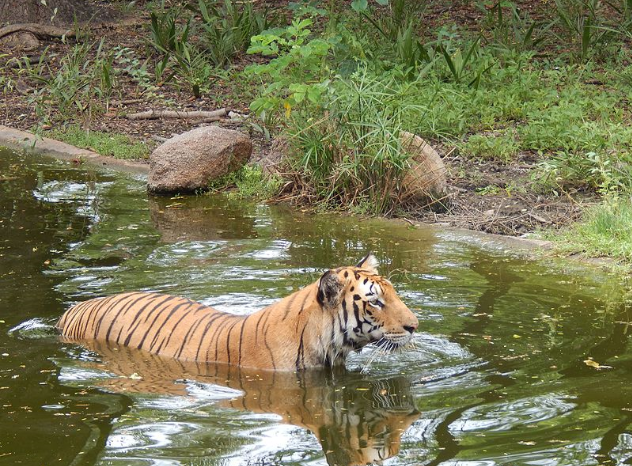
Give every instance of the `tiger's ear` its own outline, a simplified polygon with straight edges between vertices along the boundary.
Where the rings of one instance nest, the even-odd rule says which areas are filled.
[[[369,253],[355,266],[373,273],[378,273],[377,268],[379,266],[379,262],[375,256],[371,253]]]
[[[344,285],[335,271],[329,270],[322,275],[318,283],[317,301],[322,307],[329,308],[334,308],[338,306],[344,289]]]

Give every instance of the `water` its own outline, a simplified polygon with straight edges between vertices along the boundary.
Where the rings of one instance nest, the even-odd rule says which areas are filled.
[[[232,200],[225,197],[147,198],[143,180],[0,151],[0,464],[51,465],[294,465],[361,464],[383,458],[387,465],[632,465],[632,360],[629,295],[619,277],[573,263],[527,260],[499,243],[440,229],[415,229],[406,224],[329,215],[309,215],[284,208]],[[181,294],[230,312],[247,314],[317,279],[325,268],[354,263],[370,249],[382,260],[381,273],[390,279],[421,322],[412,348],[404,353],[376,357],[370,349],[348,359],[348,372],[276,375],[216,367],[198,367],[118,348],[99,347],[87,348],[60,342],[51,326],[69,305],[96,296],[137,289]]]

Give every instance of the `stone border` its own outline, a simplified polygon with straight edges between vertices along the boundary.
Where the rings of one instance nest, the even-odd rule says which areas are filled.
[[[149,167],[148,163],[134,161],[122,160],[107,156],[103,156],[92,151],[78,148],[69,144],[51,139],[38,137],[31,133],[0,125],[0,146],[19,151],[23,151],[27,153],[38,154],[49,156],[59,159],[72,162],[86,163],[97,167],[114,169],[127,172],[147,175],[149,171]]]

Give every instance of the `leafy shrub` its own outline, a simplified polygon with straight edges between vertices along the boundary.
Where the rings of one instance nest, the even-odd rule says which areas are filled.
[[[275,57],[267,63],[252,65],[247,68],[248,73],[266,79],[261,96],[251,103],[251,109],[264,119],[268,116],[284,112],[288,117],[296,105],[304,103],[318,104],[329,83],[329,70],[325,61],[332,44],[325,39],[311,39],[309,26],[314,22],[308,18],[296,18],[288,27],[271,29],[260,35],[252,37],[252,44],[247,52],[251,54],[260,54],[266,57]]]

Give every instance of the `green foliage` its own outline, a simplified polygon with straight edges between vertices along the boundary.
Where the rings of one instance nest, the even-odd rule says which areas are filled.
[[[556,232],[555,236],[551,237],[555,242],[559,250],[568,253],[582,253],[592,257],[609,256],[622,260],[629,265],[632,261],[632,215],[632,200],[628,197],[623,198],[611,197],[601,204],[588,209],[585,214],[583,220],[562,232]]]
[[[465,144],[460,147],[460,152],[466,156],[476,158],[494,160],[506,163],[511,162],[515,157],[519,150],[519,145],[513,132],[507,132],[499,135],[491,134],[475,134],[469,137]]]
[[[156,94],[158,88],[153,82],[153,77],[148,70],[148,60],[141,62],[138,58],[133,50],[129,48],[117,46],[113,48],[114,60],[114,64],[118,65],[117,74],[124,73],[131,77],[133,81],[137,84],[137,93],[151,96]]]
[[[604,22],[600,13],[601,5],[601,0],[555,0],[558,19],[557,24],[562,27],[563,34],[562,39],[569,41],[576,47],[573,56],[577,58],[582,62],[586,61],[596,49],[603,47],[615,36],[620,33],[617,28]]]
[[[71,125],[63,129],[50,131],[47,136],[60,140],[81,148],[92,150],[102,155],[111,156],[120,159],[146,159],[153,148],[142,142],[134,141],[125,135],[108,133],[99,131],[85,130],[76,125]]]
[[[275,57],[267,63],[251,65],[246,69],[251,75],[266,79],[261,96],[251,103],[251,109],[264,119],[268,116],[276,116],[284,110],[286,117],[290,115],[293,108],[300,104],[308,104],[318,105],[329,84],[329,70],[325,60],[331,48],[331,43],[324,39],[311,39],[309,26],[314,22],[308,18],[296,18],[288,27],[271,29],[260,35],[252,37],[252,44],[247,52],[251,54],[260,54],[266,57]]]
[[[543,185],[558,189],[579,188],[584,187],[596,190],[605,195],[611,195],[623,192],[632,192],[632,155],[628,152],[622,153],[602,152],[598,153],[592,152],[585,153],[559,152],[559,153],[541,162],[537,170],[534,174],[534,179]]]
[[[530,19],[528,15],[519,10],[515,2],[504,0],[497,1],[493,0],[485,0],[477,5],[486,14],[482,24],[492,32],[491,44],[504,50],[519,53],[533,51],[546,40],[546,35],[553,24],[543,25]]]
[[[480,38],[478,38],[462,50],[459,46],[451,49],[447,48],[445,44],[439,44],[438,49],[444,58],[451,77],[456,84],[465,82],[476,90],[479,87],[482,75],[490,69],[493,65],[489,56],[479,53],[479,44]]]

